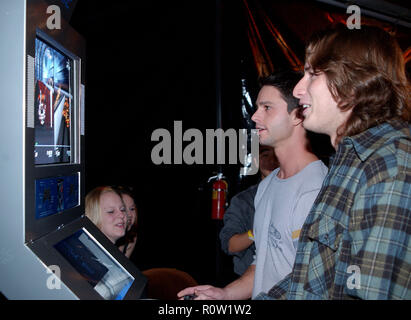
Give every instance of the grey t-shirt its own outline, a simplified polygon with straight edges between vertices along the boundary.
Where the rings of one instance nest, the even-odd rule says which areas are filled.
[[[255,236],[256,254],[253,264],[256,265],[252,298],[261,292],[267,292],[278,282],[291,272],[295,258],[299,232],[320,190],[323,181],[328,171],[327,167],[319,160],[309,164],[302,170],[293,176],[286,179],[277,178],[279,167],[275,170],[260,183],[257,192],[255,199],[254,238]]]

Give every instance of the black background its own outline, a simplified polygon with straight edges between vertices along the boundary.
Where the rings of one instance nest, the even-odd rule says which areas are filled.
[[[188,271],[198,282],[218,284],[216,273],[216,222],[211,219],[211,188],[207,181],[218,169],[212,165],[154,165],[151,160],[151,150],[158,142],[151,141],[151,134],[155,129],[165,128],[173,135],[174,121],[182,120],[183,131],[194,127],[205,133],[206,129],[216,128],[216,3],[212,1],[115,1],[88,1],[78,1],[70,23],[86,40],[86,192],[99,185],[125,185],[134,187],[137,199],[139,228],[137,245],[131,260],[142,270],[155,267],[170,267]],[[228,6],[225,2],[221,57],[223,85],[223,128],[240,128],[240,74],[242,34],[238,32],[241,22],[241,8],[238,4]],[[224,168],[224,174],[237,185],[238,165]],[[227,273],[222,282],[229,281],[232,274],[231,258],[220,261]]]

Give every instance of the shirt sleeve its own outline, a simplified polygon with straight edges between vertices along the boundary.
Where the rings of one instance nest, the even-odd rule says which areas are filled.
[[[223,251],[227,254],[232,255],[237,255],[240,253],[230,253],[228,250],[228,244],[229,240],[233,235],[245,232],[253,228],[254,207],[253,198],[252,196],[249,202],[248,199],[247,194],[241,193],[232,198],[230,205],[224,215],[224,225],[220,233],[221,246]]]
[[[397,176],[366,187],[356,195],[352,210],[350,232],[351,240],[351,264],[348,271],[347,291],[349,295],[363,299],[411,299],[411,291],[409,287],[411,282],[411,252],[410,233],[411,201],[411,177],[408,170],[405,175]]]

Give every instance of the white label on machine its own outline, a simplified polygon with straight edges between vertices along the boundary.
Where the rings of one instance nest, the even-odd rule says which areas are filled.
[[[27,98],[26,96],[27,111],[26,115],[27,121],[27,127],[30,128],[34,128],[34,100],[35,90],[34,86],[35,82],[34,78],[35,74],[34,66],[35,64],[35,58],[28,55],[27,58]]]
[[[84,137],[85,131],[85,92],[85,87],[82,83],[81,85],[80,96],[81,101],[80,102],[80,132]]]

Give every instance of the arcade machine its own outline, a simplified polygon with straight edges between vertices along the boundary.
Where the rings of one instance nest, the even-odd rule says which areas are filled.
[[[0,5],[0,188],[1,199],[0,228],[0,294],[9,299],[140,299],[147,280],[140,272],[99,230],[84,214],[85,185],[84,152],[85,43],[83,38],[69,26],[63,16],[57,16],[67,1],[20,0],[1,0]]]

